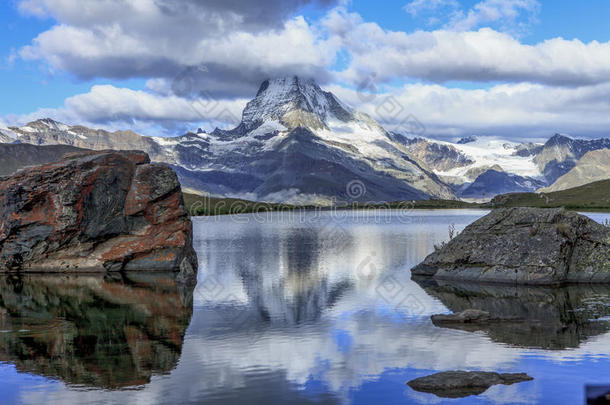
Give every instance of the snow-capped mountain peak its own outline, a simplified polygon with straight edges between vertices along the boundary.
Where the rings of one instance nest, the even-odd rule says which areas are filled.
[[[458,144],[466,144],[475,142],[479,139],[475,136],[470,136],[466,137],[463,137],[456,142]]]
[[[29,123],[26,126],[19,128],[27,132],[28,129],[33,130],[47,130],[62,131],[66,131],[70,129],[68,125],[61,123],[49,118],[40,119]]]
[[[296,76],[266,80],[262,83],[255,98],[249,102],[243,112],[242,121],[247,131],[255,129],[264,122],[277,121],[289,129],[303,126],[313,129],[328,128],[328,122],[334,119],[345,122],[353,120],[353,113],[352,109],[339,101],[332,93],[323,91],[313,79],[302,79]]]
[[[15,132],[0,123],[0,142],[6,143],[10,143],[16,140],[18,136]]]
[[[555,133],[546,143],[546,145],[550,146],[561,145],[568,145],[572,143],[573,139],[568,136],[564,134]]]
[[[412,138],[396,133],[390,133],[372,118],[343,104],[332,93],[324,91],[313,81],[294,76],[265,81],[243,112],[243,120],[235,129],[207,132],[199,130],[171,138],[142,136],[130,131],[111,132],[66,125],[50,119],[42,119],[20,127],[0,128],[0,142],[17,142],[45,145],[61,144],[91,149],[136,149],[146,151],[153,161],[170,164],[177,172],[183,187],[213,195],[296,203],[332,203],[338,200],[371,201],[389,201],[419,199],[431,197],[449,199],[459,196],[471,198],[488,198],[498,193],[517,191],[533,191],[542,186],[550,184],[571,169],[579,158],[587,151],[610,147],[610,139],[580,140],[557,135],[544,144],[520,144],[493,137],[467,137],[456,143],[446,142],[429,138]],[[358,184],[357,193],[348,188],[348,184]]]

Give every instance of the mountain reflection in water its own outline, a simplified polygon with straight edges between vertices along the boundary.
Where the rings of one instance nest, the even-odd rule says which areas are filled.
[[[478,403],[581,403],[585,384],[605,384],[610,367],[609,286],[573,286],[557,289],[413,281],[408,270],[434,249],[434,245],[448,238],[448,225],[454,223],[458,231],[486,212],[462,209],[457,211],[368,212],[307,213],[291,218],[276,212],[256,221],[251,215],[194,219],[195,246],[200,264],[197,287],[192,291],[181,289],[161,276],[128,276],[120,280],[58,276],[23,282],[23,287],[5,280],[0,285],[3,313],[0,343],[0,393],[7,395],[5,403],[32,404],[44,402],[50,404],[110,403],[183,404],[260,404],[444,403],[432,395],[412,391],[404,382],[439,371],[455,369],[529,373],[535,380],[510,386],[494,386],[481,395],[451,401],[451,405]],[[433,326],[430,315],[458,311],[468,308],[482,308],[497,315],[519,317],[519,322],[500,322],[462,330]]]

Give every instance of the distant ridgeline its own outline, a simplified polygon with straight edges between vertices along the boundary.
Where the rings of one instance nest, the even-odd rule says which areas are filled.
[[[405,116],[405,130],[388,131],[371,117],[348,106],[331,93],[323,90],[313,81],[294,76],[264,81],[254,98],[245,106],[240,124],[231,130],[198,131],[171,138],[142,136],[130,130],[113,132],[63,124],[49,119],[38,120],[23,126],[0,130],[0,142],[40,145],[62,145],[87,149],[142,150],[155,162],[167,163],[174,168],[184,189],[221,198],[241,198],[294,205],[330,205],[334,202],[383,202],[413,200],[455,200],[467,198],[471,201],[489,200],[497,195],[516,192],[559,191],[606,179],[610,172],[610,139],[582,140],[556,134],[543,144],[514,142],[492,137],[467,136],[455,142],[445,142],[426,137],[425,127],[412,117]],[[0,156],[0,167],[13,168],[18,160],[3,152]],[[26,157],[24,162],[34,164],[36,158]],[[359,187],[348,188],[349,183]]]
[[[477,203],[454,200],[437,199],[417,200],[399,200],[381,204],[359,202],[339,201],[339,207],[360,209],[371,208],[428,209],[443,208],[484,208],[521,206],[540,207],[564,207],[569,209],[610,211],[610,179],[593,182],[566,190],[537,193],[511,193],[499,195],[486,203]],[[191,215],[218,215],[240,213],[278,211],[321,208],[326,206],[314,204],[291,204],[268,202],[257,202],[243,199],[214,197],[210,197],[184,192],[185,205]],[[72,146],[60,145],[39,146],[28,144],[0,144],[0,176],[7,176],[24,167],[49,163],[61,160],[66,153],[83,150]]]

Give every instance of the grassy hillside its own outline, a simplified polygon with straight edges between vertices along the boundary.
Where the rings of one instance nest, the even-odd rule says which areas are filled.
[[[430,199],[428,200],[399,201],[382,204],[356,204],[344,207],[350,209],[367,209],[376,208],[399,209],[411,208],[414,209],[449,209],[472,208],[479,208],[478,204],[455,200]]]
[[[204,216],[264,212],[269,212],[298,210],[328,210],[332,208],[325,206],[315,206],[311,205],[303,206],[277,203],[257,202],[241,199],[209,197],[196,195],[188,193],[183,193],[185,204],[190,214],[194,216]],[[344,210],[349,209],[443,209],[470,208],[479,208],[478,204],[459,201],[445,200],[433,200],[405,201],[398,201],[385,204],[372,204],[356,203],[336,206],[332,209]]]
[[[563,207],[567,209],[610,211],[610,179],[606,179],[566,190],[547,193],[511,193],[498,196],[488,203],[480,204],[483,208],[524,206],[533,207]]]
[[[185,204],[189,212],[193,216],[206,216],[215,215],[238,214],[258,212],[263,212],[284,211],[293,210],[299,208],[316,208],[314,207],[300,207],[287,204],[283,204],[260,202],[255,202],[246,200],[229,198],[219,198],[195,195],[187,193],[183,193]]]
[[[470,203],[461,201],[443,200],[398,201],[380,205],[358,203],[335,207],[335,209],[444,209],[477,208],[487,209],[501,207],[513,207],[520,206],[553,208],[562,207],[575,210],[610,211],[610,179],[608,179],[567,190],[542,194],[532,193],[511,193],[497,196],[490,203]],[[331,209],[328,207],[300,206],[285,204],[257,202],[238,199],[206,197],[184,193],[185,203],[191,215],[217,215],[260,212],[287,211],[298,209]]]

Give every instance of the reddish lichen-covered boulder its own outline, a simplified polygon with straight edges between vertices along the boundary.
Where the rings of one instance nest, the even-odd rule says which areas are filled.
[[[192,244],[192,224],[183,203],[180,185],[174,171],[166,165],[152,163],[144,152],[91,151],[69,154],[60,162],[24,169],[10,177],[0,178],[0,272],[71,272],[139,270],[150,271],[178,271],[180,280],[193,281],[197,268],[197,260]]]

